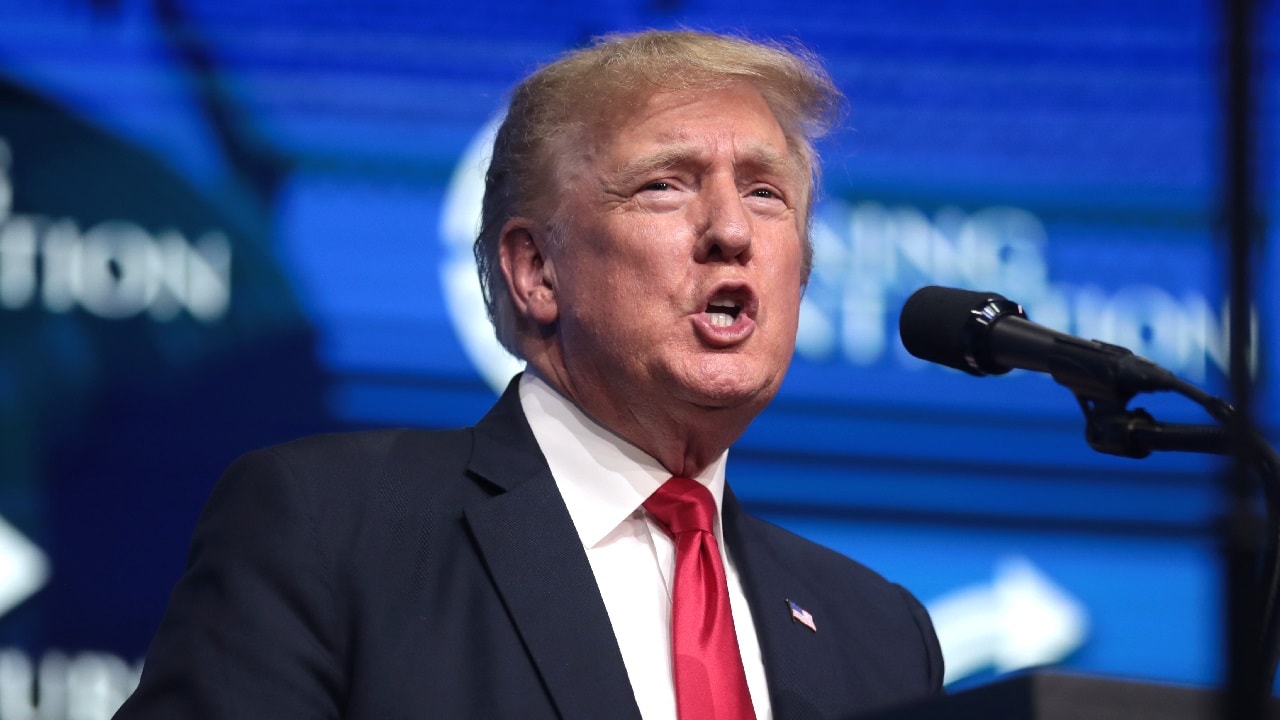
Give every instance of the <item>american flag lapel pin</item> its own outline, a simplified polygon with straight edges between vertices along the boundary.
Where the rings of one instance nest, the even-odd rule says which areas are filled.
[[[816,633],[816,625],[813,616],[806,610],[790,599],[786,599],[792,621],[800,623],[812,631]]]

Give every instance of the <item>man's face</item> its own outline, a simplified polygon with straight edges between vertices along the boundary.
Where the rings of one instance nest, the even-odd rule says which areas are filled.
[[[554,240],[544,249],[553,273],[558,312],[556,331],[565,372],[583,409],[608,423],[610,413],[624,412],[636,418],[714,408],[759,412],[778,390],[794,349],[802,287],[802,215],[807,199],[809,171],[790,154],[782,129],[758,91],[742,83],[721,90],[658,93],[631,112],[616,114],[590,135],[581,159],[561,162],[559,203],[552,221]]]

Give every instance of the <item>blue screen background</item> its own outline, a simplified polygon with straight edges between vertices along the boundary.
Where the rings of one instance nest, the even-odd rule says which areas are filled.
[[[1223,594],[1216,533],[1224,465],[1210,458],[1173,454],[1137,461],[1092,453],[1074,397],[1045,376],[1021,372],[982,380],[910,359],[897,343],[896,317],[906,296],[926,283],[995,290],[1023,303],[1033,321],[1127,346],[1220,395],[1226,392],[1225,242],[1217,225],[1222,173],[1218,8],[1194,1],[1031,4],[1006,0],[830,3],[807,0],[764,6],[692,1],[513,3],[485,0],[447,9],[410,1],[0,1],[0,136],[4,141],[0,238],[0,516],[47,558],[48,577],[0,615],[0,654],[37,672],[42,658],[94,659],[126,679],[143,654],[181,567],[197,513],[222,468],[243,451],[313,432],[376,426],[454,427],[474,423],[497,395],[467,337],[485,337],[485,321],[460,289],[479,161],[467,152],[502,109],[506,91],[532,69],[604,32],[688,26],[798,41],[821,55],[850,102],[846,119],[819,147],[825,165],[814,233],[818,261],[808,290],[798,351],[781,394],[730,453],[730,483],[753,511],[860,560],[907,587],[934,609],[964,594],[983,598],[992,618],[1017,616],[1013,595],[1054,623],[1069,608],[1066,638],[1046,639],[1042,661],[1081,671],[1207,686],[1220,680]],[[1256,259],[1257,407],[1265,429],[1275,426],[1273,252]],[[1017,669],[998,648],[1022,627],[972,615],[991,657],[965,660],[958,687]],[[1273,206],[1275,80],[1260,80],[1258,165],[1266,208]],[[1134,402],[1167,422],[1208,422],[1180,398],[1143,397]],[[1263,73],[1275,51],[1275,12],[1259,25]],[[0,695],[24,677],[0,661]],[[1048,595],[1009,589],[1031,576]]]

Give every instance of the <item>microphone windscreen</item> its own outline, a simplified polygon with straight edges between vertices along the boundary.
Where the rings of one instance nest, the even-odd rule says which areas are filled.
[[[979,375],[987,374],[976,367],[974,360],[974,335],[980,328],[979,311],[994,301],[1008,302],[1003,296],[992,292],[981,292],[927,285],[913,293],[904,305],[900,316],[899,329],[901,341],[909,353],[918,358]]]

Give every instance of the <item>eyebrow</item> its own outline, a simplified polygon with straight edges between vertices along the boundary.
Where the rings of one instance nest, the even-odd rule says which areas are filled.
[[[773,147],[761,144],[757,144],[747,147],[738,166],[775,174],[786,174],[790,172],[802,174],[798,157],[789,153],[780,152]]]
[[[690,143],[679,143],[665,146],[653,152],[628,161],[614,176],[615,181],[625,185],[633,183],[651,172],[693,163],[705,162],[706,152],[702,146]],[[780,152],[774,148],[763,144],[756,144],[745,148],[734,169],[747,169],[782,175],[800,172],[795,158],[789,154]]]
[[[697,161],[706,154],[701,147],[691,144],[676,144],[664,146],[655,151],[630,160],[613,176],[615,180],[625,185],[629,185],[656,170],[662,170]]]

